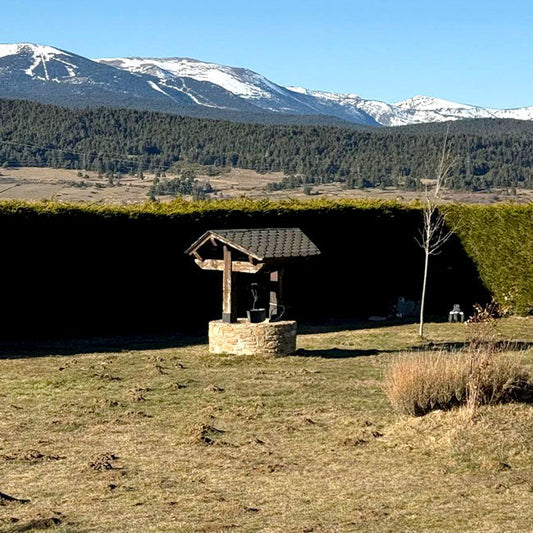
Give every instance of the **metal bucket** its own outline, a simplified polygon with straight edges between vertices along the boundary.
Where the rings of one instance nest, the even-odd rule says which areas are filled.
[[[266,309],[262,308],[258,308],[260,309],[252,309],[247,311],[247,317],[250,323],[257,323],[264,322],[266,319],[267,314]]]

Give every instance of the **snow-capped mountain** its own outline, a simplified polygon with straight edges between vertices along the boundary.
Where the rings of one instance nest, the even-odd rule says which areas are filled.
[[[301,115],[329,115],[360,124],[377,125],[373,118],[364,111],[355,109],[345,110],[342,106],[323,102],[312,95],[296,92],[270,81],[262,75],[247,69],[220,65],[187,58],[114,58],[110,59],[97,59],[101,63],[122,69],[136,74],[155,76],[158,80],[153,87],[166,95],[171,90],[181,91],[201,106],[236,110],[243,106],[237,99],[251,104],[263,112],[282,113]]]
[[[382,126],[399,126],[422,123],[439,122],[466,119],[493,118],[507,118],[521,120],[533,120],[533,107],[502,110],[457,103],[442,99],[425,96],[417,96],[399,103],[391,104],[379,101],[364,99],[355,94],[342,94],[308,90],[292,86],[291,90],[298,92],[303,92],[325,102],[334,102],[346,108],[347,112],[351,109],[362,110],[375,119]]]
[[[409,115],[413,123],[429,122],[464,119],[475,118],[511,118],[521,120],[533,120],[533,107],[502,110],[457,103],[441,99],[424,96],[417,96],[394,105]]]
[[[296,94],[249,70],[222,66],[186,59],[120,59],[96,61],[56,48],[28,43],[0,45],[0,97],[36,100],[41,102],[78,107],[110,106],[162,111],[202,117],[267,122],[296,122],[300,116],[317,117],[307,122],[341,124],[347,119],[337,120],[335,114],[328,112],[320,102],[312,97]],[[370,116],[360,111],[357,120],[349,121],[371,125],[378,125]]]
[[[428,122],[435,122],[473,118],[510,118],[533,121],[533,107],[503,110],[485,108],[424,96],[419,96],[394,104],[363,98],[356,94],[342,94],[282,86],[251,70],[215,64],[188,58],[111,58],[92,60],[54,47],[27,43],[14,44],[0,44],[0,97],[27,99],[76,107],[101,106],[125,107],[161,111],[212,118],[223,118],[248,121],[295,122],[313,117],[310,123],[351,123],[378,126],[397,126]]]
[[[11,63],[13,67],[12,71],[22,70],[30,78],[50,81],[51,80],[58,81],[62,78],[75,78],[77,69],[76,64],[68,60],[74,56],[66,52],[49,46],[26,44],[0,44],[0,58],[11,57],[17,57],[20,61]],[[4,67],[4,73],[8,68]]]
[[[407,125],[413,123],[402,110],[396,108],[392,105],[379,101],[364,99],[356,94],[343,94],[320,91],[312,91],[298,87],[289,87],[292,91],[311,96],[321,101],[326,105],[334,105],[341,106],[347,114],[363,111],[372,117],[378,124],[388,126],[396,126]]]
[[[273,100],[273,96],[277,94],[284,95],[286,89],[271,82],[259,74],[248,70],[229,67],[200,61],[188,58],[116,58],[112,59],[98,59],[99,62],[140,74],[145,74],[157,77],[162,85],[171,85],[176,78],[187,78],[216,85],[237,96],[258,101],[264,100],[268,101]],[[204,106],[208,103],[201,102]]]
[[[28,99],[49,103],[77,106],[118,105],[151,109],[168,110],[167,98],[155,92],[149,85],[150,79],[134,75],[124,70],[114,68],[66,51],[48,46],[23,43],[20,44],[0,44],[0,97]],[[184,105],[191,101],[187,98],[183,98]]]

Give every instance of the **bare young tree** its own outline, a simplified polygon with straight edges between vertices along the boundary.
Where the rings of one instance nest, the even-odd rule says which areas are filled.
[[[442,151],[437,168],[435,185],[432,192],[426,187],[423,211],[423,223],[419,237],[415,239],[424,252],[424,269],[421,300],[419,326],[419,336],[423,336],[424,330],[424,314],[426,293],[428,274],[430,256],[438,254],[443,246],[452,236],[453,232],[447,225],[444,216],[439,210],[439,206],[441,202],[441,193],[446,184],[447,179],[455,162],[451,156],[448,145],[448,129],[444,139]]]

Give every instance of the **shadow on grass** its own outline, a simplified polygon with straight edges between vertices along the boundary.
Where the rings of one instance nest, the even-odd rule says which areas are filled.
[[[309,334],[332,333],[343,331],[348,331],[368,329],[378,329],[417,323],[415,319],[389,319],[381,321],[370,321],[343,319],[331,319],[324,323],[318,323],[310,322],[298,324],[298,333],[304,335]],[[431,322],[437,322],[438,320],[432,318]]]
[[[437,343],[429,342],[413,346],[403,347],[392,349],[357,349],[341,348],[307,349],[301,348],[297,350],[294,356],[301,357],[317,357],[327,359],[337,359],[363,357],[381,354],[422,351],[450,352],[454,352],[466,349],[468,342],[441,342]],[[533,348],[533,342],[525,341],[500,341],[496,343],[496,348],[505,351],[523,351]]]
[[[384,352],[376,349],[361,350],[355,349],[346,349],[336,348],[326,349],[310,350],[301,348],[297,350],[294,356],[303,357],[317,357],[327,359],[337,359],[363,357],[377,355]]]
[[[207,336],[203,335],[168,334],[164,335],[132,335],[86,338],[51,339],[38,341],[16,342],[0,342],[0,359],[11,359],[56,356],[70,356],[78,354],[137,351],[184,347],[204,344],[208,343]]]
[[[418,345],[402,347],[391,349],[363,349],[341,348],[307,349],[301,348],[296,351],[295,356],[304,357],[318,357],[328,359],[336,359],[362,357],[371,356],[381,354],[420,351],[457,351],[465,348],[467,342],[444,342],[438,343],[429,342]]]
[[[207,335],[196,332],[187,334],[183,333],[177,334],[104,336],[98,337],[36,340],[21,342],[0,342],[0,359],[11,359],[56,356],[70,356],[79,354],[134,351],[143,350],[153,350],[201,345],[208,344]],[[380,354],[419,351],[457,351],[466,348],[467,342],[428,342],[418,345],[401,347],[393,349],[365,349],[339,348],[335,347],[318,349],[299,349],[294,356],[307,357],[318,357],[328,359],[338,359],[371,356]],[[404,321],[382,323],[362,322],[345,323],[320,327],[304,325],[298,329],[301,334],[376,328],[409,323]],[[516,341],[501,341],[497,343],[499,348],[508,351],[521,351],[533,348],[533,342],[529,341],[518,340]]]
[[[393,351],[412,351],[421,350],[425,351],[429,350],[450,352],[457,351],[467,348],[469,343],[465,341],[466,342],[440,342],[436,343],[430,342],[405,349],[399,350],[390,350]],[[533,341],[515,340],[500,340],[495,342],[490,342],[490,349],[503,352],[506,351],[524,351],[533,348]]]
[[[69,356],[86,353],[120,352],[142,350],[152,350],[196,345],[208,343],[207,335],[196,331],[185,333],[144,334],[140,335],[107,335],[99,337],[35,339],[24,341],[0,341],[0,359],[10,359],[55,356]],[[397,320],[384,322],[368,322],[348,320],[333,320],[325,324],[299,324],[299,334],[321,333],[350,330],[378,328],[409,323],[409,322]],[[354,357],[364,355],[360,353],[350,356]],[[313,355],[318,357],[322,355]],[[370,353],[366,355],[374,355]]]

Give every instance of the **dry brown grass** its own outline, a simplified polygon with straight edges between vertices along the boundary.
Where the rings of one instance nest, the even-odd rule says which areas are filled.
[[[414,416],[419,416],[436,409],[447,409],[466,402],[466,391],[469,375],[469,366],[463,354],[442,352],[436,354],[416,352],[398,355],[392,363],[385,379],[384,385],[387,396],[393,407],[399,412]]]
[[[382,387],[382,374],[396,350],[403,352],[418,342],[415,326],[410,325],[303,334],[299,342],[304,351],[298,356],[275,359],[210,356],[204,344],[152,350],[148,345],[100,353],[87,348],[69,355],[47,354],[0,358],[0,492],[29,502],[0,502],[0,531],[113,532],[355,532],[529,532],[533,514],[530,502],[533,488],[533,409],[519,404],[481,406],[473,422],[461,415],[461,410],[431,413],[423,418],[399,417],[390,407]],[[427,335],[436,343],[461,343],[467,337],[461,324],[428,324]],[[508,319],[500,323],[503,335],[533,343],[533,320]],[[523,353],[529,364],[533,359],[533,349]]]
[[[386,376],[384,385],[387,396],[395,409],[402,413],[414,416],[420,416],[437,409],[450,409],[459,405],[466,405],[471,417],[475,416],[476,409],[482,405],[520,401],[533,402],[533,378],[528,369],[524,367],[522,355],[511,352],[514,343],[501,340],[497,317],[502,311],[494,301],[485,307],[475,306],[475,314],[466,322],[467,341],[463,349],[451,353],[444,351],[433,353],[412,353],[397,357],[392,362]]]
[[[531,376],[523,364],[521,355],[499,353],[496,357],[462,352],[413,353],[400,355],[393,362],[387,374],[384,385],[388,399],[396,410],[402,413],[414,416],[420,416],[437,409],[450,409],[459,405],[469,405],[471,410],[480,405],[500,403],[515,400],[532,400],[532,387]]]

